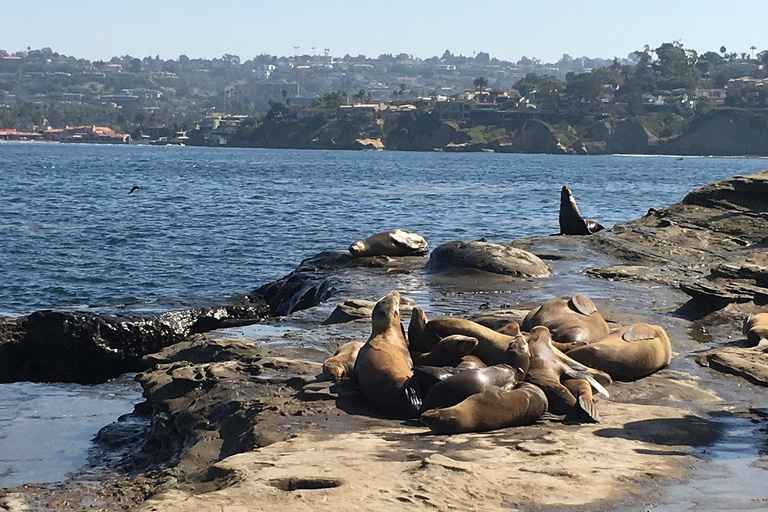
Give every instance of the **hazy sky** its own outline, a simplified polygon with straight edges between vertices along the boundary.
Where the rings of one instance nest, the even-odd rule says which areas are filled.
[[[760,50],[768,49],[768,0],[629,1],[625,0],[555,0],[491,2],[452,1],[294,1],[214,1],[147,0],[79,2],[45,0],[34,2],[2,2],[0,12],[0,49],[12,51],[49,46],[57,52],[96,60],[127,54],[138,57],[159,55],[164,58],[177,58],[180,54],[209,58],[231,53],[246,59],[262,53],[277,55],[303,54],[321,53],[327,47],[333,56],[406,52],[418,57],[440,56],[446,48],[455,54],[469,55],[483,50],[495,57],[515,61],[524,55],[556,62],[565,52],[572,56],[623,57],[646,44],[655,47],[664,42],[677,40],[701,52],[725,45],[729,51],[746,52],[754,45]]]

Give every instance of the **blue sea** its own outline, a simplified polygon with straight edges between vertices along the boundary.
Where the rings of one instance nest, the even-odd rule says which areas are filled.
[[[367,152],[2,143],[0,153],[0,315],[19,315],[45,308],[130,305],[148,310],[164,310],[248,291],[291,270],[303,258],[329,248],[344,249],[354,240],[394,226],[423,233],[432,247],[451,240],[485,237],[494,242],[558,232],[559,188],[566,183],[574,192],[583,215],[607,226],[644,215],[650,207],[658,208],[679,201],[690,189],[712,181],[768,168],[768,160],[744,159],[606,156],[585,157],[540,155]],[[132,186],[142,187],[129,195]]]
[[[423,234],[433,248],[446,241],[484,237],[498,242],[558,232],[559,189],[566,184],[572,189],[584,216],[608,226],[644,215],[650,207],[660,208],[681,200],[689,190],[717,179],[768,169],[768,161],[759,159],[614,156],[585,157],[540,155],[321,151],[0,143],[0,316],[23,315],[42,308],[67,309],[95,306],[108,311],[128,306],[137,310],[156,311],[219,301],[232,294],[246,292],[293,269],[301,259],[326,249],[344,249],[354,240],[394,226]],[[59,480],[85,463],[93,434],[140,402],[140,387],[124,377],[117,381],[95,386],[17,383],[0,385],[0,487]]]

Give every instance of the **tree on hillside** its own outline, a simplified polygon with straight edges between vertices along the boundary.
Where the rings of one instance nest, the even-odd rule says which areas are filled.
[[[764,50],[757,54],[757,57],[761,63],[765,66],[768,66],[768,50]]]
[[[657,86],[660,88],[669,90],[679,88],[695,88],[700,77],[700,71],[695,65],[698,59],[697,53],[692,50],[685,50],[680,42],[676,42],[670,43],[665,43],[655,50],[658,59],[653,63],[654,70],[658,73]]]
[[[141,72],[142,68],[142,62],[139,58],[135,58],[130,61],[128,70],[132,73],[133,73],[137,74]]]
[[[725,55],[727,51],[727,48],[725,46],[721,46],[719,50],[724,59],[725,57]]]
[[[579,74],[571,72],[566,75],[566,85],[565,92],[573,95],[577,98],[587,101],[593,101],[597,99],[604,90],[606,85],[616,85],[618,81],[614,72],[607,68],[598,68],[589,73],[583,73]]]
[[[474,79],[473,82],[476,91],[480,92],[484,92],[488,85],[488,81],[486,77],[481,76]]]
[[[750,59],[753,58],[754,51],[758,48],[754,45],[750,47]]]

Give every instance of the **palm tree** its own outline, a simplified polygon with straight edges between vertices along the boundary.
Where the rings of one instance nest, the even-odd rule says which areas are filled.
[[[757,47],[753,45],[753,46],[750,47],[750,59],[754,58],[753,57],[753,54]]]
[[[488,86],[488,82],[487,78],[483,77],[479,77],[473,80],[473,84],[475,88],[475,90],[482,93],[487,87]]]
[[[725,54],[727,50],[728,49],[724,46],[721,46],[720,48],[720,52],[723,56],[725,59]]]

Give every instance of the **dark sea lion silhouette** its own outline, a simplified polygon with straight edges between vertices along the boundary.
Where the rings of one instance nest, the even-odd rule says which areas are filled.
[[[561,190],[559,217],[560,233],[566,235],[588,235],[604,229],[604,227],[597,222],[583,219],[578,208],[573,194],[567,186],[563,186]]]

